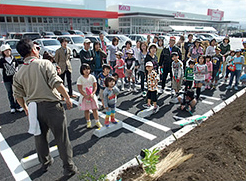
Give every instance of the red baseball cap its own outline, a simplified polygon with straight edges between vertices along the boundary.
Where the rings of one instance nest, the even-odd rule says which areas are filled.
[[[172,36],[171,35],[170,40],[174,40],[175,42],[176,38],[177,37]]]

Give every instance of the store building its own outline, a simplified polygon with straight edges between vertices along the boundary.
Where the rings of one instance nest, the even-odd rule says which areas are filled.
[[[72,29],[84,31],[100,30],[104,30],[108,25],[108,19],[113,18],[118,18],[118,12],[106,12],[106,0],[81,0],[79,4],[62,4],[39,1],[17,0],[1,0],[0,7],[0,35],[6,35],[7,32],[26,32],[24,31],[33,32],[52,31],[59,30],[64,31]]]
[[[214,10],[208,9],[208,14],[206,15],[197,14],[184,12],[180,12],[161,9],[157,9],[144,7],[131,6],[125,5],[114,5],[107,8],[108,11],[118,12],[119,14],[118,19],[109,19],[109,25],[112,29],[117,30],[121,33],[126,34],[145,33],[156,32],[161,31],[159,32],[177,31],[171,27],[174,26],[183,26],[186,30],[190,28],[185,28],[189,26],[197,27],[198,32],[202,32],[201,27],[211,27],[210,29],[215,28],[219,33],[223,34],[227,34],[227,27],[235,24],[239,24],[239,22],[229,21],[224,21],[224,11]],[[196,32],[196,28],[193,28],[191,32]]]

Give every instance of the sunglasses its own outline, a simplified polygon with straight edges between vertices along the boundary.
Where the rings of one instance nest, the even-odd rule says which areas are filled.
[[[34,44],[34,47],[39,51],[40,51],[40,47],[38,45]]]

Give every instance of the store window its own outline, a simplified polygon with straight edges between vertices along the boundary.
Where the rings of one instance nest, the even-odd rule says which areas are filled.
[[[32,17],[32,23],[36,23],[37,21],[36,17]]]
[[[19,22],[18,17],[13,17],[13,22],[18,23]]]
[[[58,23],[58,18],[55,17],[54,19],[54,23]]]
[[[7,21],[8,22],[12,22],[12,17],[6,17]]]
[[[20,22],[23,23],[25,22],[24,17],[20,17]]]
[[[45,16],[43,19],[44,24],[45,23],[47,23],[47,18]]]
[[[63,19],[61,18],[59,18],[59,23],[63,23]]]
[[[5,18],[4,17],[0,17],[0,22],[5,22]]]
[[[77,23],[81,23],[81,21],[79,17],[77,20]]]
[[[38,17],[38,23],[42,23],[42,17]]]
[[[53,23],[53,18],[50,17],[49,19],[49,23]]]
[[[64,23],[68,23],[68,19],[66,18],[64,18]]]

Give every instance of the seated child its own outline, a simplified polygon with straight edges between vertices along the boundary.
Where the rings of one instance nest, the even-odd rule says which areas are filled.
[[[194,96],[194,91],[190,90],[187,90],[186,93],[184,93],[183,97],[181,94],[178,98],[178,100],[180,104],[180,109],[183,110],[186,108],[187,109],[190,111],[193,110],[197,102]]]

